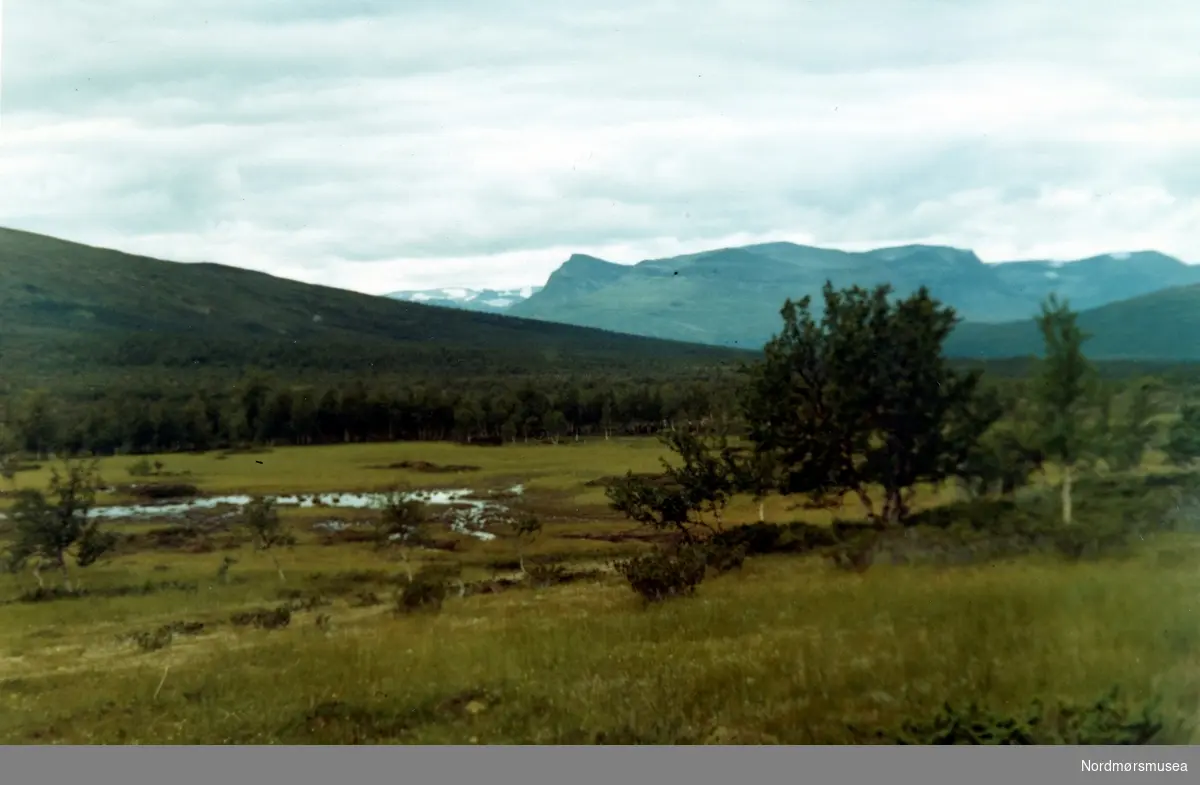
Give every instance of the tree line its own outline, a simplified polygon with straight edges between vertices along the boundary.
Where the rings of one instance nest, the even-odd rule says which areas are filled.
[[[57,399],[45,390],[34,390],[6,401],[0,416],[0,444],[38,457],[57,453],[103,455],[195,451],[253,445],[305,445],[402,440],[457,440],[468,443],[497,443],[654,433],[664,427],[713,427],[734,416],[737,385],[733,374],[714,374],[700,379],[644,380],[593,378],[387,382],[350,381],[318,389],[279,382],[255,373],[229,387],[195,391],[186,397],[105,392],[81,403]]]

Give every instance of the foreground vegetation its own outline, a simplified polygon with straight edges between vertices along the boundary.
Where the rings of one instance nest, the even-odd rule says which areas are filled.
[[[515,538],[507,533],[488,543],[436,530],[437,547],[419,551],[418,564],[460,574],[469,592],[449,591],[439,610],[396,613],[406,578],[400,551],[312,530],[331,510],[282,509],[297,544],[278,553],[286,583],[237,522],[194,519],[192,536],[178,536],[186,527],[165,520],[111,524],[122,540],[115,552],[77,574],[76,593],[42,592],[27,573],[4,576],[0,623],[0,738],[6,742],[245,743],[847,743],[934,733],[945,702],[958,712],[1025,719],[1039,699],[1052,720],[1061,701],[1087,709],[1117,687],[1116,719],[1099,718],[1105,738],[1195,741],[1188,719],[1200,708],[1192,617],[1200,549],[1184,525],[1192,511],[1187,476],[1156,473],[1081,485],[1080,524],[1102,533],[1107,525],[1144,526],[1123,544],[1091,542],[1083,554],[1033,544],[998,554],[988,536],[951,530],[918,512],[916,546],[878,543],[866,569],[839,561],[836,550],[778,538],[764,547],[753,500],[740,497],[727,509],[727,526],[754,547],[742,567],[704,581],[691,599],[646,605],[610,567],[612,561],[653,550],[653,537],[603,507],[594,485],[614,459],[648,472],[664,453],[653,440],[592,441],[577,446],[444,447],[438,457],[481,468],[431,483],[501,488],[523,471],[530,485],[522,506],[541,515],[545,532],[525,549],[529,569],[556,562],[575,580],[560,576],[542,585],[519,572]],[[330,488],[323,466],[368,473],[367,466],[431,456],[427,444],[286,449],[258,455],[293,487]],[[225,461],[210,455],[161,460],[207,491],[229,490],[235,480]],[[924,492],[917,507],[962,522],[997,514],[998,507],[945,507],[955,494]],[[829,532],[829,510],[788,511],[789,502],[775,495],[766,502],[768,519],[798,518]],[[1038,487],[1014,507],[1031,520],[1053,519],[1055,496]],[[118,458],[100,464],[101,474],[119,477],[127,465]],[[418,475],[384,471],[375,487]],[[37,486],[46,474],[19,473],[19,485]],[[260,613],[287,607],[286,623]],[[844,518],[861,521],[861,510],[848,503]],[[237,560],[221,578],[226,556]]]
[[[956,317],[922,292],[897,303],[888,290],[827,290],[819,319],[804,301],[785,305],[782,330],[735,386],[727,409],[704,411],[722,388],[697,403],[699,418],[665,422],[658,441],[573,429],[572,438],[502,438],[492,446],[419,442],[282,448],[252,447],[205,453],[50,462],[24,419],[0,461],[12,485],[1,504],[8,557],[0,616],[0,740],[45,742],[902,743],[1184,743],[1200,740],[1194,720],[1200,703],[1192,606],[1200,532],[1200,411],[1181,387],[1148,378],[1118,387],[1103,383],[1082,352],[1086,339],[1069,308],[1051,299],[1038,318],[1047,356],[1019,386],[990,385],[978,372],[952,367],[940,351]],[[107,519],[92,514],[98,505],[187,499],[236,491],[248,497],[225,505]],[[482,503],[474,530],[458,526],[462,512],[413,497],[413,488],[470,489]],[[336,500],[291,507],[282,496],[377,491],[371,505],[336,509]]]

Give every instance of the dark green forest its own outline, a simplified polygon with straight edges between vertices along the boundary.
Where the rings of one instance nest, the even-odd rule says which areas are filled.
[[[158,365],[92,373],[88,385],[21,387],[10,382],[4,387],[0,410],[9,443],[32,454],[63,453],[115,454],[204,450],[255,445],[301,445],[395,440],[453,440],[478,444],[651,434],[673,427],[737,432],[741,426],[740,399],[747,383],[740,364],[717,363],[712,366],[641,366],[635,362],[604,372],[517,374],[498,372],[469,374],[385,371],[311,374],[304,366],[257,369],[237,375]],[[1200,366],[1129,363],[1098,363],[1099,376],[1114,392],[1133,388],[1149,377],[1161,382],[1164,411],[1173,409],[1200,380]],[[1033,364],[1031,359],[996,362],[955,362],[952,367],[981,371],[984,386],[1015,402],[1022,398]]]

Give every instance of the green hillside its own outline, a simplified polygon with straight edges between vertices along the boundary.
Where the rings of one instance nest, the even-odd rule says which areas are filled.
[[[428,306],[281,279],[266,274],[210,263],[182,264],[122,253],[14,230],[0,229],[0,361],[8,384],[52,379],[94,384],[120,372],[127,377],[169,370],[174,375],[194,371],[235,373],[253,366],[287,375],[347,371],[387,373],[538,373],[550,371],[584,372],[617,369],[664,369],[725,363],[741,359],[744,353],[707,346],[661,341],[571,326]]]
[[[1200,284],[1172,288],[1080,312],[1079,325],[1093,336],[1085,346],[1089,357],[1099,360],[1145,360],[1200,361]],[[947,342],[946,349],[949,354],[959,357],[991,358],[1039,355],[1042,350],[1042,339],[1032,318],[1001,324],[964,323],[960,325]]]

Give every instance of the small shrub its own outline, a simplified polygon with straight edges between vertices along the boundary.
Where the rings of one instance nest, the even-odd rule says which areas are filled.
[[[699,584],[704,580],[707,568],[706,553],[700,547],[684,546],[673,552],[659,549],[614,564],[615,569],[626,579],[632,590],[648,602],[658,602],[674,597],[692,595]]]
[[[163,625],[151,631],[139,631],[124,637],[144,652],[160,650],[169,646],[177,635],[197,635],[205,628],[205,624],[201,622],[192,622],[178,621]]]
[[[1098,520],[1080,520],[1077,525],[1059,527],[1047,535],[1054,548],[1061,556],[1071,561],[1075,561],[1103,556],[1127,554],[1132,540],[1140,532],[1136,522],[1109,518]]]
[[[163,625],[162,629],[165,629],[176,635],[194,635],[198,634],[204,630],[206,625],[202,622],[198,622],[177,621]]]
[[[150,476],[153,472],[150,461],[146,458],[142,458],[127,467],[127,473],[132,477],[143,477]]]
[[[81,588],[74,588],[69,590],[64,587],[56,586],[40,587],[19,594],[17,601],[24,603],[36,603],[70,599],[78,599],[89,596],[90,592]]]
[[[446,576],[439,571],[432,571],[427,568],[419,571],[401,588],[396,597],[396,612],[401,613],[410,613],[420,610],[440,611],[448,592]]]
[[[827,557],[831,564],[838,569],[859,573],[863,573],[873,566],[878,546],[874,539],[864,538],[842,544],[828,552]]]
[[[285,607],[294,612],[299,612],[310,611],[322,607],[328,606],[331,602],[320,594],[296,596],[280,606]]]
[[[281,629],[286,627],[290,624],[292,612],[288,606],[280,606],[273,609],[257,609],[235,613],[230,618],[231,623],[237,626],[250,626],[260,629]]]
[[[493,572],[502,571],[520,571],[521,563],[518,559],[509,557],[499,557],[488,560],[487,565]]]
[[[198,584],[194,582],[172,581],[154,582],[148,580],[141,584],[127,585],[89,589],[78,587],[69,588],[58,586],[39,587],[23,593],[16,598],[18,602],[33,603],[94,597],[114,597],[143,596],[165,591],[180,591],[190,593],[198,591]]]
[[[170,645],[173,640],[173,633],[166,627],[161,627],[153,631],[147,632],[138,632],[130,636],[135,645],[143,651],[148,652],[162,649]]]
[[[356,593],[354,597],[350,602],[351,607],[371,607],[379,605],[383,602],[374,591],[361,591]]]
[[[568,572],[563,564],[551,563],[534,563],[529,565],[527,572],[528,580],[531,586],[542,588],[561,584],[570,580]]]
[[[522,581],[518,579],[506,578],[508,579],[497,579],[474,582],[465,586],[464,596],[481,595],[492,595],[499,594],[510,589],[518,588],[522,585]]]
[[[907,721],[896,731],[877,731],[863,743],[915,745],[1114,745],[1179,744],[1188,741],[1188,731],[1182,725],[1168,726],[1159,712],[1156,700],[1136,709],[1120,701],[1118,691],[1114,690],[1095,703],[1082,707],[1061,703],[1049,711],[1039,701],[1017,716],[987,712],[972,704],[963,709],[947,705],[928,722]]]
[[[743,565],[747,555],[747,549],[745,545],[739,545],[731,547],[719,544],[709,543],[704,549],[707,566],[717,574],[721,574],[740,569]]]
[[[760,522],[734,527],[714,535],[707,541],[715,547],[744,548],[745,555],[763,555],[775,553],[805,553],[836,545],[845,534],[844,525],[820,526],[798,521],[783,525]],[[861,524],[854,524],[855,527],[861,528]]]
[[[1156,563],[1159,568],[1174,569],[1194,566],[1200,562],[1200,547],[1194,546],[1188,548],[1163,550],[1156,553]]]
[[[140,486],[131,490],[133,494],[144,499],[159,500],[191,498],[199,495],[199,489],[194,485],[186,483],[153,483]]]

